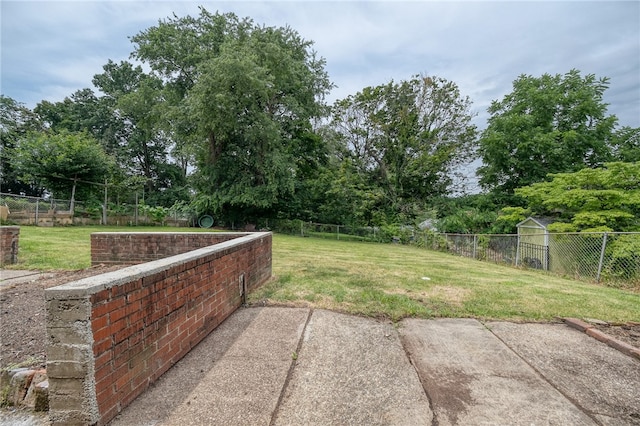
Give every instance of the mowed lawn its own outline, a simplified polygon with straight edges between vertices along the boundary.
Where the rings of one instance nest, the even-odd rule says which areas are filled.
[[[93,226],[78,227],[74,226],[64,227],[47,227],[21,226],[20,228],[18,264],[10,267],[12,269],[63,270],[74,270],[87,268],[91,266],[90,247],[90,234],[94,232],[212,232],[201,228],[183,228],[150,226],[128,227]]]
[[[612,322],[640,321],[640,293],[562,278],[544,272],[523,270],[435,252],[412,246],[350,242],[281,235],[273,235],[273,280],[249,295],[249,302],[322,308],[357,314],[398,320],[405,317],[468,317],[522,321],[549,321],[561,317],[595,318]],[[19,268],[40,269],[81,269],[90,266],[90,233],[102,231],[165,231],[208,232],[199,228],[143,228],[67,227],[49,228],[21,227]]]

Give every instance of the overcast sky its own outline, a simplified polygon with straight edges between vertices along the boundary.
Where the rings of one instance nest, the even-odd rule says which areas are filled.
[[[330,78],[337,86],[329,97],[330,102],[357,92],[365,87],[408,78],[415,74],[435,75],[456,82],[464,95],[471,97],[478,127],[484,128],[488,116],[486,110],[492,100],[498,100],[511,91],[513,81],[520,75],[564,74],[574,67],[585,74],[611,78],[605,97],[610,113],[618,116],[620,125],[640,127],[640,1],[565,2],[405,1],[254,1],[218,2],[167,1],[11,1],[1,0],[1,93],[33,108],[41,100],[60,101],[77,90],[92,86],[91,79],[109,59],[116,61],[127,60],[134,47],[128,38],[172,14],[197,16],[199,4],[210,11],[231,12],[269,26],[290,26],[307,39],[315,42],[315,50],[326,59]]]

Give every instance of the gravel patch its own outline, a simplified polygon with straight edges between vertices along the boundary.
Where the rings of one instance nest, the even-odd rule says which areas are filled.
[[[46,359],[46,309],[44,293],[44,289],[122,268],[122,265],[105,267],[100,266],[74,271],[55,271],[44,276],[34,275],[32,280],[8,285],[0,288],[0,369],[18,364],[23,367],[45,367]]]

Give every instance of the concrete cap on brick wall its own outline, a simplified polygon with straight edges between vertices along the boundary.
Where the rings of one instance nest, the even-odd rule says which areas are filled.
[[[203,258],[218,252],[222,256],[228,251],[249,241],[261,239],[272,234],[269,232],[256,232],[252,233],[233,233],[241,236],[231,240],[166,258],[131,266],[115,271],[49,288],[44,291],[47,300],[62,298],[82,298],[135,279],[140,279],[151,274],[157,273],[175,266]]]

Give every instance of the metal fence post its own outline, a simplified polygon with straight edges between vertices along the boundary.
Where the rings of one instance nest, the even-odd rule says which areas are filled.
[[[477,257],[477,234],[474,234],[473,237],[473,259],[476,259]]]
[[[108,196],[107,181],[105,178],[104,191],[104,196],[103,215],[103,225],[107,226],[107,212]]]
[[[34,225],[38,226],[39,204],[39,199],[36,199],[35,219],[35,221]]]
[[[603,238],[600,256],[597,273],[596,282],[600,283],[601,274],[604,258],[607,241],[607,236],[608,236],[607,232],[603,232]]]

